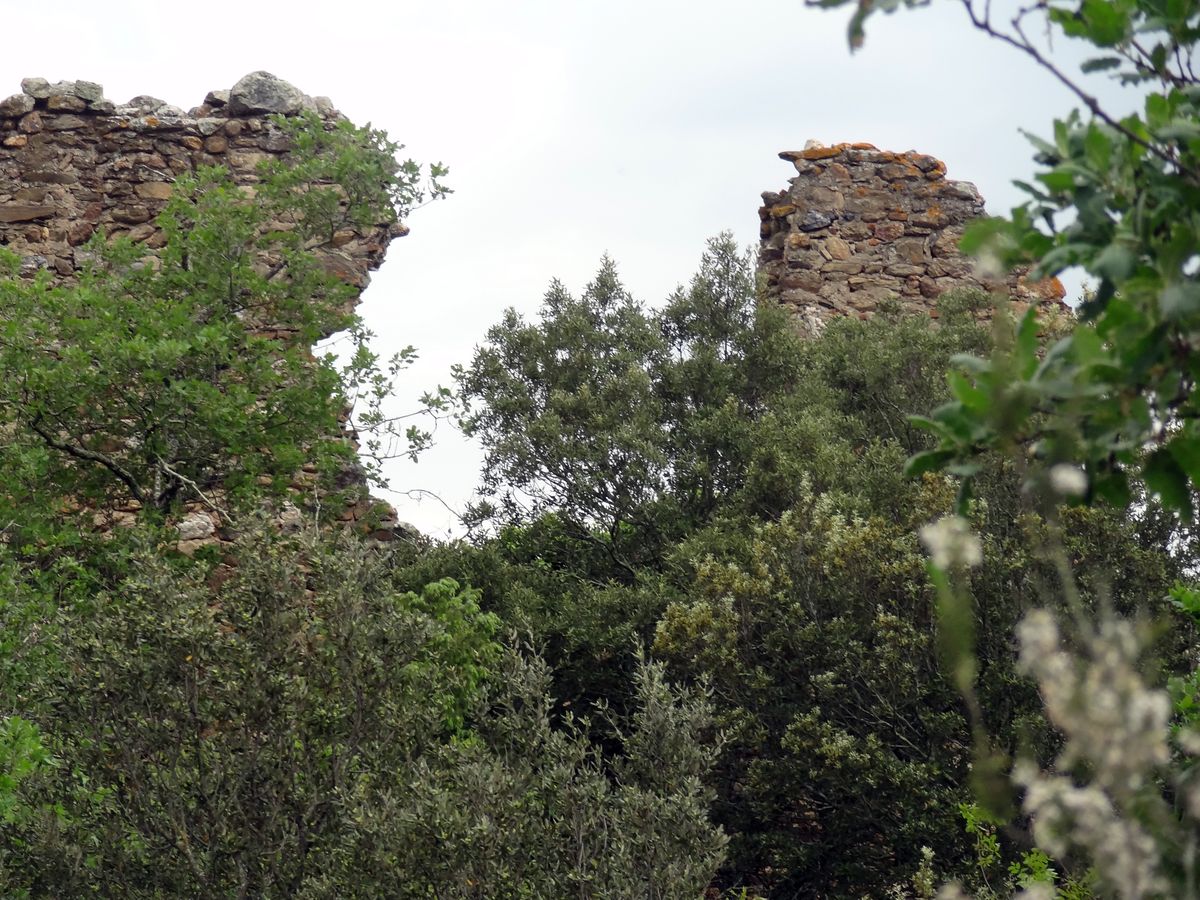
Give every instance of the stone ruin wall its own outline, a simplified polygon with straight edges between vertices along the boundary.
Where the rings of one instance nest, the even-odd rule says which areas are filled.
[[[83,81],[50,83],[37,77],[23,80],[21,92],[0,101],[0,244],[21,257],[24,276],[48,269],[58,281],[71,281],[86,261],[85,242],[101,228],[109,236],[125,235],[152,253],[166,242],[154,220],[171,193],[174,178],[203,166],[226,165],[239,187],[252,192],[259,162],[288,152],[286,136],[267,119],[272,114],[294,115],[309,109],[331,123],[342,118],[327,98],[311,98],[269,73],[257,72],[243,78],[230,90],[210,91],[202,104],[185,112],[154,97],[140,96],[120,105],[105,98],[100,85]],[[381,265],[390,239],[408,231],[399,224],[337,234],[333,248],[318,251],[326,268],[361,291],[369,282],[369,272]],[[180,521],[181,549],[187,550],[222,539],[218,517],[202,506],[192,505]],[[339,516],[348,523],[381,520],[374,536],[387,540],[395,523],[394,512],[368,496],[365,490]],[[132,500],[128,508],[96,513],[99,528],[130,520],[138,514]],[[294,489],[309,491],[316,472],[310,468],[297,474]],[[299,510],[289,505],[281,512],[282,524],[299,519]]]
[[[780,157],[793,163],[798,174],[784,191],[762,193],[760,262],[771,295],[794,311],[802,332],[817,334],[831,318],[845,316],[869,317],[887,298],[897,298],[904,308],[937,317],[936,300],[944,292],[961,287],[1006,293],[1020,305],[1049,304],[1062,309],[1064,291],[1057,279],[1031,282],[1020,269],[1005,278],[992,279],[980,274],[973,262],[959,254],[958,243],[968,222],[984,214],[984,201],[973,184],[946,179],[946,166],[934,157],[914,152],[884,152],[865,142],[827,147],[811,143],[805,150],[780,152]]]
[[[105,98],[100,85],[83,81],[51,83],[39,78],[24,79],[21,92],[0,101],[0,245],[20,255],[25,277],[46,269],[59,281],[70,281],[86,260],[84,245],[97,230],[128,237],[152,253],[166,242],[155,222],[177,176],[205,165],[226,165],[239,185],[252,192],[259,162],[288,151],[286,138],[267,118],[273,112],[290,116],[309,109],[331,123],[342,117],[327,98],[312,98],[266,72],[243,77],[232,89],[210,91],[202,104],[186,111],[145,95],[119,105]],[[762,194],[760,262],[772,296],[795,311],[801,330],[814,335],[834,316],[869,317],[883,300],[895,297],[907,308],[937,317],[936,297],[960,286],[1005,292],[1020,304],[1050,304],[1062,308],[1063,289],[1056,279],[1031,283],[1020,270],[1001,280],[984,278],[956,249],[966,224],[983,213],[983,199],[972,184],[947,179],[945,164],[927,154],[882,152],[870,144],[857,143],[782,152],[780,157],[795,164],[797,175],[783,191]],[[393,238],[407,233],[404,225],[380,226],[366,232],[339,232],[333,248],[321,251],[325,266],[362,292]],[[220,539],[220,522],[206,509],[191,506],[181,523],[182,546],[188,549]],[[365,492],[339,516],[350,523],[377,517],[380,505]],[[388,538],[396,520],[389,508],[375,536]],[[106,513],[112,523],[137,516],[131,508]],[[316,473],[302,470],[293,487],[308,489]]]

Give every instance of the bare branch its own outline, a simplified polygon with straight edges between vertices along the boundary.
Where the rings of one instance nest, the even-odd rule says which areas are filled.
[[[161,456],[157,456],[158,464],[161,469],[179,483],[184,485],[191,489],[202,502],[227,522],[232,524],[233,520],[229,513],[210,499],[195,481],[180,473],[169,465]]]

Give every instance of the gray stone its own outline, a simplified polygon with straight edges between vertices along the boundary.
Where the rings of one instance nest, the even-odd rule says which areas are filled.
[[[816,231],[827,227],[834,221],[835,216],[830,213],[810,210],[804,214],[802,219],[798,225],[801,231],[808,232]]]
[[[326,118],[333,118],[340,114],[329,97],[323,96],[318,96],[313,99],[317,112],[322,116]]]
[[[65,115],[55,115],[47,118],[45,124],[45,128],[50,131],[67,131],[76,130],[87,127],[87,120],[75,115],[63,114]]]
[[[185,112],[180,108],[176,106],[164,103],[154,110],[154,114],[160,117],[167,118],[176,118],[180,119],[185,117]]]
[[[115,110],[115,105],[109,100],[102,99],[97,101],[92,101],[88,103],[88,109],[96,114],[107,115],[112,114]]]
[[[35,105],[35,101],[33,97],[23,93],[11,96],[0,102],[0,117],[14,117],[21,116],[33,110]]]
[[[185,516],[178,525],[179,541],[201,540],[213,535],[216,529],[210,515],[198,512],[194,512]]]
[[[259,140],[259,147],[264,150],[271,152],[282,152],[288,150],[291,145],[291,141],[288,135],[272,127],[268,129],[267,133]]]
[[[948,196],[969,201],[976,204],[983,204],[984,200],[975,185],[967,182],[951,181],[946,183],[943,193]]]
[[[36,99],[45,99],[50,96],[51,86],[49,82],[43,78],[26,78],[21,81],[22,92]]]
[[[74,113],[86,111],[87,102],[73,94],[55,91],[47,100],[47,109],[54,112],[69,112]]]
[[[304,523],[304,517],[302,511],[291,502],[285,501],[276,519],[276,524],[282,534],[291,534],[301,530]]]
[[[231,115],[249,115],[259,113],[275,113],[292,116],[301,110],[304,103],[305,95],[291,84],[265,71],[258,71],[246,75],[236,83],[230,92],[228,108]]]
[[[31,275],[39,271],[49,267],[49,261],[45,256],[38,254],[21,256],[20,271],[20,275]]]
[[[100,84],[86,81],[77,81],[73,83],[75,96],[92,103],[104,100],[103,92],[103,88]]]
[[[152,112],[165,105],[165,101],[149,95],[138,95],[130,100],[125,107],[129,107],[138,112],[145,113]]]
[[[197,119],[196,126],[200,134],[207,137],[213,134],[221,128],[226,120],[208,117]]]
[[[204,104],[212,108],[223,107],[229,103],[230,95],[230,90],[213,90],[208,93],[204,100]]]
[[[838,273],[850,275],[856,275],[863,271],[864,267],[864,263],[859,260],[834,260],[826,263],[821,269],[822,275],[829,273]]]
[[[424,539],[424,535],[416,526],[409,522],[403,521],[398,521],[392,526],[392,530],[396,537],[410,541],[419,541]]]
[[[77,83],[74,81],[60,81],[51,85],[49,91],[49,96],[65,96],[78,97],[77,88]]]

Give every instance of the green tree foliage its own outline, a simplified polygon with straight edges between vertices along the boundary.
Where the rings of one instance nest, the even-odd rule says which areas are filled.
[[[1044,609],[1029,612],[1018,631],[1023,671],[1037,678],[1047,714],[1064,739],[1053,770],[1022,757],[1005,773],[1005,760],[992,753],[983,719],[992,704],[976,695],[978,661],[968,629],[972,589],[947,547],[976,540],[961,520],[931,541],[931,573],[942,597],[943,629],[958,634],[946,651],[976,723],[976,750],[987,764],[980,801],[1008,818],[1006,773],[1022,792],[1022,806],[1041,845],[1061,858],[1075,852],[1091,867],[1106,897],[1194,896],[1196,888],[1195,654],[1191,588],[1179,583],[1170,594],[1187,619],[1175,619],[1166,653],[1170,694],[1140,672],[1147,635],[1138,621],[1081,604],[1079,561],[1064,543],[1060,501],[1109,501],[1116,509],[1153,510],[1152,497],[1187,523],[1194,518],[1194,496],[1200,477],[1196,447],[1197,364],[1194,335],[1200,304],[1197,203],[1200,180],[1200,82],[1193,70],[1200,10],[1193,2],[1049,2],[1022,8],[1006,27],[995,22],[990,5],[965,1],[972,26],[1026,54],[1073,92],[1088,111],[1087,121],[1077,111],[1054,123],[1052,140],[1031,137],[1040,171],[1033,184],[1017,183],[1032,198],[1007,218],[983,221],[969,231],[962,246],[999,265],[1030,261],[1041,275],[1079,264],[1099,281],[1080,307],[1080,321],[1048,349],[1039,344],[1034,310],[1014,326],[1003,319],[992,357],[962,357],[948,377],[954,398],[919,421],[939,442],[909,462],[913,472],[944,468],[966,478],[958,509],[969,512],[970,484],[984,452],[998,447],[1022,470],[1031,506],[1043,509],[1051,523],[1043,555],[1057,570],[1040,599],[1069,608],[1074,626],[1064,641],[1056,614]],[[1085,76],[1099,71],[1141,89],[1144,111],[1118,119],[1087,90]],[[1080,77],[1067,72],[1050,52],[1061,37],[1081,41],[1100,54],[1082,64]],[[1195,578],[1195,547],[1185,530],[1170,546],[1190,580]],[[860,4],[851,21],[851,43],[861,42],[865,17],[888,4]],[[1044,19],[1046,45],[1027,37],[1030,18]],[[1159,584],[1145,583],[1147,596],[1162,596]]]
[[[443,573],[425,579],[421,549],[400,544],[387,551],[322,526],[319,501],[306,510],[298,534],[282,535],[267,513],[303,463],[316,463],[324,495],[359,478],[341,423],[356,398],[368,402],[353,423],[388,427],[376,405],[391,388],[348,306],[352,291],[324,269],[321,254],[344,229],[385,226],[423,199],[420,171],[378,132],[304,118],[278,121],[294,143],[292,155],[263,167],[253,201],[219,168],[181,178],[158,222],[167,240],[159,255],[99,236],[87,248],[95,260],[72,286],[19,278],[7,254],[0,286],[0,412],[5,440],[0,447],[0,696],[9,714],[0,726],[0,894],[13,897],[696,897],[723,858],[725,837],[708,819],[714,746],[711,705],[702,690],[672,688],[659,665],[630,659],[635,686],[622,710],[579,705],[579,719],[552,714],[550,670],[534,655],[500,644],[500,618],[479,608],[480,592]],[[185,503],[220,508],[223,543],[184,557],[169,525]],[[313,341],[347,328],[357,348],[347,369],[311,355]],[[102,529],[113,509],[138,513],[121,527]]]
[[[507,521],[525,521],[551,509],[580,541],[599,542],[618,567],[650,559],[673,534],[710,516],[721,498],[736,490],[743,475],[733,461],[746,451],[726,443],[739,434],[737,424],[766,414],[765,399],[791,380],[789,351],[797,340],[779,325],[783,315],[756,317],[745,299],[753,295],[752,267],[726,235],[713,240],[690,287],[678,290],[661,314],[648,314],[621,286],[613,263],[607,259],[581,297],[575,300],[558,281],[550,286],[537,323],[527,323],[511,310],[460,376],[460,389],[469,408],[463,426],[486,447],[484,493],[499,500]]]
[[[622,750],[604,757],[579,728],[550,726],[545,666],[496,644],[497,619],[479,610],[476,593],[444,578],[416,594],[396,589],[396,559],[348,536],[283,538],[268,530],[250,529],[221,565],[200,565],[165,554],[158,533],[132,530],[109,545],[125,573],[81,603],[60,606],[42,628],[55,636],[57,666],[34,681],[0,685],[3,696],[18,697],[60,765],[39,768],[18,786],[27,813],[0,820],[0,869],[5,895],[162,897],[695,896],[707,882],[722,854],[723,836],[707,821],[708,707],[704,697],[667,688],[657,667],[639,666],[636,713],[613,733]]]
[[[954,485],[942,475],[904,478],[904,459],[930,445],[907,415],[944,399],[943,372],[954,352],[987,352],[990,333],[974,319],[985,298],[947,298],[936,329],[925,319],[886,312],[871,322],[837,321],[817,340],[799,342],[779,308],[758,304],[747,264],[727,238],[712,242],[695,279],[658,311],[637,307],[619,287],[609,261],[580,300],[548,302],[537,324],[508,315],[462,378],[473,427],[489,452],[489,490],[537,484],[543,472],[560,471],[570,487],[627,475],[636,482],[614,530],[609,506],[587,506],[580,493],[546,491],[517,515],[501,502],[497,534],[476,548],[442,551],[429,566],[466,566],[489,608],[532,629],[563,676],[557,686],[560,710],[600,694],[619,704],[630,693],[620,651],[631,637],[646,642],[674,676],[709,684],[727,740],[717,771],[717,817],[731,835],[730,855],[720,881],[783,896],[880,894],[920,866],[924,844],[956,871],[970,866],[970,851],[956,809],[970,799],[971,729],[953,681],[941,673],[934,597],[914,531],[953,506]],[[1023,607],[1053,572],[1037,553],[1050,525],[1025,509],[1013,467],[989,457],[978,471],[977,525],[984,535],[984,564],[974,578],[982,666],[979,681],[990,725],[1010,751],[1026,741],[1044,756],[1055,746],[1035,690],[1015,670],[1011,634]],[[1068,512],[1070,551],[1098,576],[1084,587],[1088,604],[1105,597],[1125,611],[1142,606],[1148,584],[1164,591],[1180,570],[1166,550],[1176,530],[1152,509],[1140,516],[1082,508]],[[586,386],[615,384],[618,372],[624,413],[614,416]],[[621,316],[604,316],[612,296],[621,296]]]
[[[342,123],[327,132],[315,117],[281,121],[297,146],[293,156],[264,167],[260,191],[252,201],[220,167],[182,176],[158,221],[167,243],[153,258],[142,247],[97,235],[87,247],[92,259],[75,284],[55,285],[47,272],[32,280],[18,278],[15,256],[0,250],[0,412],[7,437],[0,460],[4,486],[1,516],[38,539],[38,519],[73,517],[78,502],[97,510],[131,505],[154,517],[219,490],[233,504],[261,493],[263,481],[285,487],[302,462],[315,462],[327,476],[356,463],[339,426],[358,385],[372,384],[385,391],[389,381],[365,346],[368,336],[350,310],[353,289],[328,272],[314,253],[331,227],[373,227],[393,221],[424,197],[413,163],[398,164],[392,144],[376,132]],[[310,349],[315,340],[348,328],[359,350],[345,371],[330,358],[314,359]]]
[[[984,220],[971,228],[962,245],[999,265],[1034,263],[1038,275],[1053,275],[1070,266],[1081,266],[1096,279],[1097,289],[1080,305],[1080,324],[1043,354],[1038,352],[1032,311],[992,359],[966,358],[957,362],[952,401],[934,412],[927,423],[939,445],[917,465],[955,464],[966,474],[975,455],[988,447],[1024,447],[1048,468],[1060,462],[1082,462],[1088,476],[1087,494],[1124,505],[1132,499],[1128,473],[1138,473],[1154,496],[1189,519],[1193,512],[1193,491],[1200,482],[1200,439],[1194,334],[1200,313],[1200,82],[1192,66],[1200,33],[1195,2],[1061,0],[1029,6],[1007,25],[998,24],[986,3],[964,2],[972,26],[1024,53],[1073,92],[1088,111],[1086,121],[1077,111],[1054,123],[1050,138],[1029,135],[1040,170],[1031,183],[1016,183],[1031,198],[1005,218]],[[1103,73],[1142,90],[1143,111],[1118,118],[1106,110],[1087,86],[1088,73]],[[1083,63],[1081,75],[1072,74],[1057,61],[1050,48],[1081,41],[1100,55]],[[852,41],[861,40],[863,21],[870,12],[901,5],[862,3],[851,24]],[[1045,44],[1030,36],[1035,26],[1054,39]]]

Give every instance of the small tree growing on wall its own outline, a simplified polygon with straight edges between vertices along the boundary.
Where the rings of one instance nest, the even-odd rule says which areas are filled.
[[[396,145],[380,132],[342,122],[328,128],[314,115],[276,120],[293,142],[292,154],[264,165],[253,201],[223,168],[205,168],[177,179],[173,196],[158,219],[166,244],[155,257],[127,240],[96,236],[87,247],[91,260],[75,285],[55,285],[48,274],[21,280],[14,255],[0,251],[0,404],[10,440],[0,460],[8,489],[0,499],[8,515],[25,527],[31,505],[51,514],[78,503],[91,508],[124,505],[158,518],[183,500],[211,502],[214,490],[235,501],[250,498],[266,486],[282,488],[305,460],[327,474],[352,462],[354,448],[340,437],[349,401],[366,395],[366,421],[383,426],[376,408],[404,358],[384,370],[365,344],[369,335],[352,312],[355,289],[327,271],[315,254],[342,228],[372,228],[395,221],[430,195],[443,195],[442,168],[434,165],[428,190],[415,163],[395,160]],[[320,338],[347,329],[355,346],[347,367],[339,368],[332,357],[314,358],[309,348]],[[425,437],[414,428],[409,436],[418,447]]]

